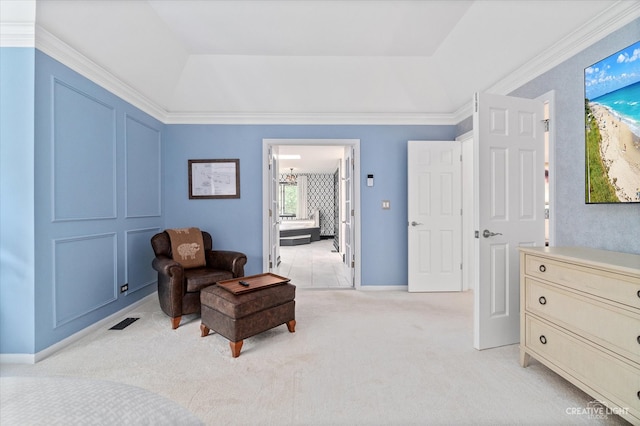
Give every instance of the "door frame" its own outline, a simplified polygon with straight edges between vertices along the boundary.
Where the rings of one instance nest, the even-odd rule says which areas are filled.
[[[263,169],[262,174],[263,214],[263,224],[262,228],[263,248],[263,271],[269,271],[268,265],[270,248],[270,223],[269,210],[270,206],[269,187],[269,148],[273,146],[292,145],[327,146],[348,146],[353,148],[353,157],[354,161],[353,176],[353,191],[354,225],[353,234],[354,252],[355,260],[353,288],[359,289],[361,285],[361,230],[360,199],[360,139],[311,139],[303,138],[299,139],[289,138],[284,139],[274,138],[266,138],[262,140],[262,147]]]
[[[475,245],[476,241],[474,234],[474,209],[473,168],[474,153],[473,146],[473,129],[454,139],[462,144],[462,247],[462,263],[463,267],[462,276],[462,291],[471,290],[477,287],[476,283],[475,264],[477,254]]]

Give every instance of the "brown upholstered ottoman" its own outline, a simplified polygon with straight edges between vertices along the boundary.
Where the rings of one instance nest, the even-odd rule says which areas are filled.
[[[201,290],[201,334],[203,338],[212,330],[228,339],[233,357],[239,357],[243,343],[243,339],[253,336],[282,324],[286,324],[289,332],[293,333],[295,329],[295,286],[288,283],[284,283],[276,285],[257,289],[240,294],[236,294],[218,285],[214,285]]]

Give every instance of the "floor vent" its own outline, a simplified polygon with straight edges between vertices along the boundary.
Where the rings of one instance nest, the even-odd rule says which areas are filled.
[[[121,330],[125,328],[140,318],[127,318],[110,328],[110,330]]]

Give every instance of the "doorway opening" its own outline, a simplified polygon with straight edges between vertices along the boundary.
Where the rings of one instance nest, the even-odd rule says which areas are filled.
[[[555,245],[555,220],[554,216],[555,194],[555,129],[555,91],[549,91],[536,99],[543,102],[543,120],[545,124],[544,145],[545,180],[544,184],[545,188],[545,246],[551,246]]]
[[[292,282],[301,288],[349,288],[360,287],[359,220],[359,181],[353,178],[359,174],[359,139],[263,139],[264,166],[263,171],[263,258],[264,270],[291,278]]]

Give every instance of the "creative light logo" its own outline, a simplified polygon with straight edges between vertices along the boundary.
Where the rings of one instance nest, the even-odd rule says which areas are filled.
[[[605,419],[610,415],[623,415],[628,413],[629,408],[617,407],[609,407],[601,402],[593,399],[592,401],[588,402],[586,407],[569,407],[564,411],[569,415],[586,415],[591,420],[601,420]]]

